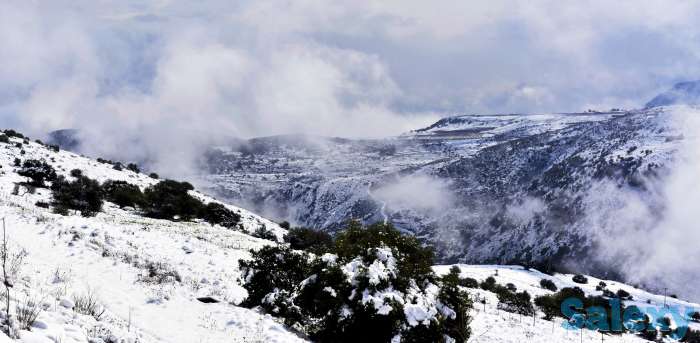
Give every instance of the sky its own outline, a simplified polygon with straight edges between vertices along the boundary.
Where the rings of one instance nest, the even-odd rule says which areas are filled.
[[[316,1],[312,0],[204,1],[63,1],[3,0],[0,4],[0,123],[39,137],[54,129],[80,128],[96,154],[119,155],[129,146],[146,155],[167,150],[186,155],[198,145],[219,143],[231,138],[300,133],[348,137],[393,135],[424,126],[441,117],[458,114],[583,111],[587,109],[636,108],[677,81],[700,79],[699,2],[686,1],[429,1]]]

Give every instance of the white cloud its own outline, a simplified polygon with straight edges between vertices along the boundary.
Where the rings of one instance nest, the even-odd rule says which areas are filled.
[[[695,22],[700,5],[691,3],[594,1],[582,3],[495,1],[487,3],[464,2],[374,1],[330,2],[307,0],[290,2],[277,0],[230,2],[125,1],[116,3],[88,1],[39,3],[11,0],[0,5],[0,119],[21,124],[35,136],[57,128],[74,127],[89,130],[95,153],[134,153],[122,147],[125,142],[139,142],[137,153],[155,153],[161,161],[170,158],[160,152],[197,150],[190,143],[205,144],[235,135],[245,137],[294,132],[343,136],[373,136],[399,133],[429,123],[438,113],[481,112],[573,111],[594,107],[628,107],[640,104],[674,80],[699,77],[698,48],[694,41],[700,32]]]
[[[376,199],[386,203],[389,209],[408,209],[425,214],[434,214],[441,211],[445,211],[453,207],[454,200],[454,196],[450,189],[450,185],[448,181],[427,175],[419,174],[402,176],[395,180],[382,186],[373,192]]]
[[[700,209],[700,185],[697,181],[700,170],[700,152],[697,148],[700,135],[700,112],[696,109],[678,109],[671,113],[674,125],[685,137],[668,174],[663,176],[660,183],[649,180],[647,192],[627,191],[612,184],[602,183],[590,190],[586,203],[587,207],[586,229],[595,239],[600,260],[616,266],[623,266],[622,271],[628,279],[634,282],[661,288],[666,287],[673,291],[696,300],[700,298],[700,293],[693,283],[699,276],[697,266],[694,262],[700,259],[700,251],[697,247],[700,235],[697,217]]]

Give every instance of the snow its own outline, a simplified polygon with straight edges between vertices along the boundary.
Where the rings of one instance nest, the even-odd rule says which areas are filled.
[[[239,342],[256,340],[274,342],[300,342],[304,341],[271,317],[236,305],[246,297],[246,290],[242,289],[238,261],[249,257],[249,249],[274,243],[247,235],[263,224],[280,238],[286,232],[273,222],[240,208],[225,205],[241,215],[242,232],[200,222],[174,222],[145,218],[134,212],[106,203],[102,212],[95,217],[61,216],[34,205],[37,201],[51,201],[48,189],[37,189],[36,193],[13,195],[15,183],[26,180],[13,171],[13,159],[44,159],[56,169],[58,174],[68,176],[71,169],[82,169],[85,175],[101,182],[109,179],[126,181],[144,188],[159,181],[127,170],[116,171],[112,167],[69,152],[54,152],[36,143],[23,144],[24,155],[14,144],[0,144],[0,216],[5,219],[10,246],[27,252],[21,281],[12,292],[13,301],[20,301],[24,292],[40,295],[47,303],[32,331],[21,331],[21,342],[87,342],[92,338],[113,336],[127,342]],[[74,312],[74,296],[93,289],[100,304],[107,310],[100,320]],[[148,281],[148,268],[154,266],[162,267],[164,272],[178,274],[179,282],[173,276],[160,283]],[[196,299],[205,296],[221,299],[220,303],[205,304]],[[191,193],[206,202],[217,200],[199,193]],[[22,142],[12,137],[13,143]]]

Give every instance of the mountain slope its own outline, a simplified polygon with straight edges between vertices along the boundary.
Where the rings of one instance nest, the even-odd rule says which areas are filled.
[[[680,105],[700,105],[700,81],[689,81],[685,82],[680,82],[674,85],[670,90],[658,95],[645,104],[645,108],[650,108],[663,106]]]
[[[647,110],[568,114],[464,116],[446,118],[428,127],[394,138],[371,140],[343,140],[300,136],[261,138],[242,146],[214,149],[207,157],[209,192],[279,219],[331,231],[338,230],[347,219],[354,218],[367,222],[388,221],[436,246],[442,262],[485,263],[513,263],[565,267],[583,271],[615,275],[620,267],[601,263],[590,258],[595,240],[606,229],[588,221],[591,209],[608,200],[594,198],[605,192],[591,193],[611,186],[641,194],[648,192],[651,184],[661,181],[682,140],[683,131],[673,124],[672,111],[657,108]]]
[[[86,176],[99,180],[123,180],[144,187],[158,181],[141,174],[114,170],[111,165],[101,163],[67,152],[55,152],[42,145],[13,138],[10,144],[0,144],[0,186],[2,215],[5,219],[10,246],[17,251],[27,251],[21,278],[12,293],[13,301],[22,302],[26,293],[46,304],[31,332],[23,331],[19,334],[24,342],[86,342],[90,339],[119,342],[187,342],[256,341],[291,342],[301,340],[267,316],[236,306],[247,294],[239,283],[238,260],[249,256],[248,249],[274,243],[252,237],[247,234],[263,225],[281,235],[284,231],[274,223],[239,208],[228,207],[241,214],[242,231],[229,230],[201,222],[175,222],[146,218],[131,210],[124,210],[108,203],[96,217],[60,216],[34,204],[40,201],[49,202],[50,196],[48,189],[37,189],[35,193],[27,193],[22,186],[15,192],[16,184],[25,180],[13,170],[14,159],[44,159],[61,174],[67,176],[72,169],[81,169]],[[88,294],[89,289],[93,291],[100,305],[107,309],[101,320],[75,313],[69,307],[75,295]],[[204,303],[196,299],[209,296],[219,303]],[[192,193],[206,202],[215,200],[198,193]]]

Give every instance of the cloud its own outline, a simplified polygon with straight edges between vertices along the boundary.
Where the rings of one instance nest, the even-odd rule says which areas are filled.
[[[223,141],[233,136],[246,137],[297,132],[338,136],[377,136],[397,134],[426,124],[439,116],[455,113],[572,111],[595,107],[636,107],[675,80],[696,78],[700,75],[699,52],[695,39],[700,33],[695,21],[700,5],[690,3],[594,1],[580,4],[539,1],[525,3],[513,1],[432,3],[415,1],[368,1],[336,2],[274,0],[230,2],[121,1],[117,3],[57,1],[48,4],[11,0],[0,3],[0,120],[37,136],[54,129],[70,127],[83,129],[91,153],[133,159],[147,156],[168,170],[187,169],[201,146]]]
[[[700,135],[700,110],[688,108],[676,108],[669,116],[675,132],[683,132],[684,139],[667,173],[659,180],[648,180],[648,190],[644,192],[626,190],[609,183],[601,183],[592,188],[587,199],[587,218],[586,227],[595,239],[600,260],[619,267],[630,281],[655,287],[659,289],[666,287],[672,291],[696,300],[700,298],[700,293],[693,283],[700,276],[697,267],[693,262],[700,259],[700,253],[696,243],[700,238],[697,221],[700,199],[700,184],[696,181],[700,171],[700,152],[697,148]]]
[[[450,189],[450,184],[448,181],[431,176],[422,174],[415,174],[400,177],[392,182],[385,184],[373,191],[374,197],[381,202],[385,203],[389,209],[407,209],[424,214],[435,214],[453,207],[454,197]]]

